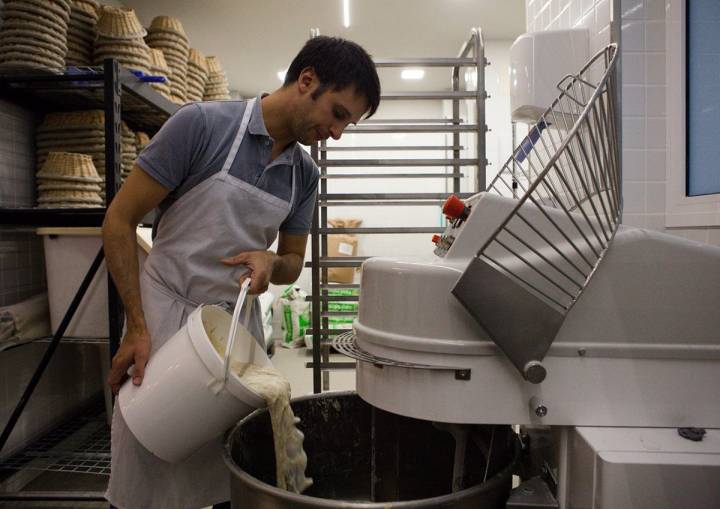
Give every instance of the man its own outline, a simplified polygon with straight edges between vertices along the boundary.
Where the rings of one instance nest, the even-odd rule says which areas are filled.
[[[290,65],[282,88],[253,100],[189,104],[172,116],[139,157],[133,171],[108,209],[103,227],[104,255],[126,310],[126,333],[112,364],[108,382],[116,394],[132,365],[132,384],[141,385],[147,361],[158,348],[178,330],[199,303],[235,301],[241,281],[251,277],[250,293],[264,293],[269,283],[286,284],[294,282],[301,272],[319,176],[314,162],[296,142],[308,145],[331,137],[338,140],[346,126],[376,112],[380,96],[379,80],[372,60],[359,45],[339,38],[317,37],[309,40]],[[112,426],[112,471],[107,496],[112,505],[124,509],[164,509],[197,508],[229,500],[229,476],[221,458],[221,438],[197,451],[187,460],[173,465],[156,458],[134,439],[116,406]],[[159,210],[153,246],[140,275],[135,252],[135,228],[144,215],[157,206]],[[263,339],[259,307],[254,306],[252,331],[257,338]],[[280,232],[277,253],[267,250]]]

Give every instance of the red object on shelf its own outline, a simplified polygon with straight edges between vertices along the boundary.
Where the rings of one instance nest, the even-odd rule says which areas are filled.
[[[440,235],[435,234],[432,238],[432,242],[435,244],[437,244],[441,239]]]
[[[455,195],[451,195],[446,201],[443,207],[443,212],[448,218],[453,219],[466,219],[469,214],[469,210],[465,203]]]

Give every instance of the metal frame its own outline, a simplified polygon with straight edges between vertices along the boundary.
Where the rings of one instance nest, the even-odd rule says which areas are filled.
[[[108,205],[119,189],[121,180],[121,117],[124,116],[134,124],[154,133],[179,107],[163,97],[113,60],[105,60],[102,67],[84,68],[79,72],[57,75],[21,74],[16,73],[0,75],[0,93],[3,97],[28,105],[31,109],[44,111],[51,110],[101,108],[105,111],[106,169],[106,196]],[[64,334],[104,258],[102,247],[97,254],[74,297],[60,325],[50,340],[47,348],[24,392],[0,435],[0,451],[4,447],[59,344],[64,338]],[[36,209],[0,208],[0,225],[27,226],[101,226],[106,208],[88,209]],[[112,280],[108,274],[108,315],[110,355],[114,355],[121,339],[123,316],[122,304]],[[60,493],[13,492],[0,494],[0,500],[105,500],[101,493],[76,492]],[[94,339],[89,343],[97,343],[99,339]]]
[[[331,179],[371,179],[402,178],[452,182],[452,191],[464,198],[475,193],[460,193],[463,167],[475,166],[478,186],[476,191],[484,190],[487,161],[485,157],[485,101],[488,97],[485,90],[485,66],[489,65],[485,57],[482,31],[475,27],[455,58],[423,58],[375,59],[376,66],[386,68],[411,66],[420,67],[443,67],[451,69],[451,91],[387,92],[381,95],[381,100],[452,100],[453,114],[451,119],[375,119],[347,128],[345,132],[366,135],[389,133],[447,133],[452,135],[451,142],[446,145],[424,146],[379,146],[370,144],[356,147],[330,147],[324,142],[312,148],[311,154],[320,168],[321,180],[311,233],[312,261],[305,264],[312,269],[312,295],[308,298],[312,303],[312,328],[306,332],[313,336],[313,361],[306,366],[313,369],[313,386],[315,394],[329,389],[328,369],[353,368],[355,363],[329,362],[329,351],[332,337],[348,331],[330,329],[328,317],[333,316],[355,316],[354,312],[329,312],[327,303],[351,299],[329,297],[328,289],[359,288],[356,284],[331,284],[328,280],[328,267],[356,267],[362,264],[364,257],[342,258],[327,257],[327,235],[342,233],[371,234],[398,234],[441,233],[442,227],[416,227],[328,228],[327,206],[375,205],[380,206],[415,206],[440,205],[447,197],[447,193],[328,193],[327,181]],[[452,157],[438,159],[384,159],[379,158],[351,160],[329,157],[332,153],[352,150],[389,152],[423,150],[451,151]],[[347,173],[341,172],[329,173],[327,169],[362,168],[422,167],[452,168],[449,173]],[[461,157],[460,133],[475,133],[477,137],[477,157],[470,159]],[[461,90],[460,68],[474,68],[477,78],[477,90]],[[460,101],[475,100],[476,123],[464,123],[460,116]]]

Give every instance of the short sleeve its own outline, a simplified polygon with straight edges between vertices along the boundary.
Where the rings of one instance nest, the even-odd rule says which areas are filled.
[[[283,223],[280,228],[280,231],[285,233],[301,235],[309,233],[311,227],[317,193],[317,187],[319,180],[319,172],[316,165],[309,157],[303,157],[303,163],[302,167],[303,173],[303,185],[300,194],[291,214]]]
[[[204,138],[207,128],[204,113],[198,105],[193,103],[181,108],[167,120],[160,130],[138,157],[137,164],[147,173],[164,187],[170,191],[177,189],[188,176],[200,157],[205,142]]]

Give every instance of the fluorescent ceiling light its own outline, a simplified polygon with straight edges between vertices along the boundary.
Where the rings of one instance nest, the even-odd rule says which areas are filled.
[[[404,69],[401,73],[402,79],[411,80],[418,80],[423,78],[425,73],[424,69]]]
[[[343,24],[346,29],[350,26],[350,19],[349,0],[342,0],[343,6]]]
[[[280,81],[284,83],[287,71],[288,70],[282,70],[277,72],[277,76]]]

